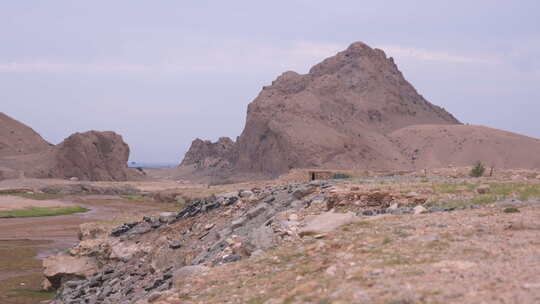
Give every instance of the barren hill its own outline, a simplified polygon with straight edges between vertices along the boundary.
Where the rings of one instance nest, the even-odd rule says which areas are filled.
[[[482,127],[464,126],[450,113],[424,99],[404,77],[397,67],[392,58],[388,58],[382,50],[372,48],[361,42],[356,42],[344,51],[317,64],[305,76],[289,71],[278,77],[270,86],[264,87],[261,93],[248,107],[246,125],[236,143],[229,139],[219,139],[227,144],[225,149],[216,149],[223,144],[199,140],[194,142],[181,166],[195,165],[199,175],[206,171],[215,176],[216,168],[210,164],[220,164],[219,169],[229,169],[237,175],[249,173],[274,177],[293,168],[311,168],[318,167],[340,169],[405,170],[454,165],[469,165],[478,160],[500,167],[540,168],[540,154],[531,152],[540,150],[540,141],[511,133]]]
[[[1,112],[0,113],[0,157],[11,155],[34,153],[47,149],[49,145],[39,134],[29,127]]]
[[[490,166],[507,169],[516,168],[540,168],[540,140],[533,138],[509,132],[481,126],[457,125],[448,126],[434,125],[409,126],[391,134],[401,153],[409,159],[413,167],[418,169],[443,167],[448,165],[461,166],[468,166],[479,160]]]
[[[76,177],[82,180],[103,180],[107,181],[120,180],[127,180],[130,175],[135,174],[134,170],[128,169],[127,164],[129,156],[129,148],[120,135],[113,132],[102,132],[92,131],[85,133],[77,133],[69,137],[60,144],[56,146],[49,144],[37,133],[29,127],[0,112],[0,179],[27,177],[50,178],[67,178]]]

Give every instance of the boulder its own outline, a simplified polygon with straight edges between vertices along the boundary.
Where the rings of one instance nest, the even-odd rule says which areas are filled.
[[[43,259],[44,274],[46,282],[41,285],[46,288],[55,290],[61,287],[61,285],[68,281],[87,278],[98,272],[99,268],[97,261],[91,257],[75,257],[67,255],[53,255]]]
[[[80,241],[99,238],[100,237],[106,236],[108,232],[104,227],[105,226],[95,223],[84,223],[79,226],[79,230],[78,237]]]
[[[313,186],[309,185],[310,186],[303,186],[297,189],[293,192],[293,195],[295,199],[299,200],[308,195],[314,192],[317,188]]]
[[[159,221],[163,223],[171,223],[175,221],[177,217],[177,213],[173,212],[163,212],[159,214]]]
[[[205,266],[197,265],[193,265],[191,266],[185,266],[181,268],[180,268],[173,273],[173,283],[176,287],[177,286],[186,279],[187,279],[200,274],[209,270],[211,268],[209,268]]]
[[[413,210],[414,214],[417,215],[426,213],[430,212],[426,208],[420,205],[419,205],[413,208]]]
[[[476,188],[476,192],[479,194],[486,194],[490,192],[491,190],[491,189],[490,185],[484,184],[482,185],[481,185]]]
[[[350,212],[346,213],[341,213],[327,212],[310,218],[304,221],[304,227],[300,229],[299,234],[300,236],[311,235],[317,235],[327,233],[332,231],[341,226],[352,223],[361,219],[353,213]]]

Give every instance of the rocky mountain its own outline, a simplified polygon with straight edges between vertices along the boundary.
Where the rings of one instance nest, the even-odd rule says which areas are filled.
[[[358,41],[345,50],[315,66],[304,76],[291,71],[283,74],[261,92],[248,108],[246,125],[234,148],[229,148],[233,153],[228,154],[222,162],[233,163],[236,171],[262,173],[273,176],[281,174],[292,168],[313,167],[379,169],[408,166],[407,160],[394,147],[387,134],[404,127],[419,124],[459,124],[458,120],[445,110],[426,101],[404,78],[392,59],[387,57],[383,51],[372,48]],[[203,162],[208,156],[203,153],[193,156],[198,147],[193,146],[187,155],[190,162],[198,157],[198,163]]]
[[[371,48],[360,42],[353,44],[346,50],[313,67],[307,75],[287,71],[269,86],[264,88],[258,97],[249,105],[246,126],[238,141],[238,170],[260,171],[275,175],[283,173],[292,168],[313,167],[380,169],[404,165],[404,159],[392,146],[387,134],[403,127],[418,124],[459,124],[458,120],[443,109],[429,103],[406,81],[391,58],[387,58],[383,51]]]
[[[222,164],[236,174],[257,173],[270,177],[278,176],[293,168],[319,168],[373,170],[410,170],[446,166],[451,164],[467,166],[478,160],[504,167],[539,168],[540,158],[527,157],[526,152],[540,150],[540,141],[519,135],[487,128],[462,125],[452,114],[424,99],[404,77],[392,58],[388,58],[382,50],[374,49],[363,43],[355,42],[344,51],[316,65],[305,75],[289,71],[281,75],[269,86],[264,87],[262,91],[248,107],[245,129],[234,144],[227,139],[226,149],[217,150],[224,144],[196,140],[180,166],[197,163],[199,172],[216,172],[208,169],[214,164]],[[526,148],[516,151],[516,146]]]
[[[94,131],[73,134],[57,146],[48,143],[37,133],[29,127],[0,112],[0,180],[4,179],[24,177],[49,178],[70,178],[75,177],[81,180],[104,181],[117,181],[126,180],[131,176],[138,175],[135,171],[126,167],[129,156],[129,148],[120,135],[113,132],[100,132]]]

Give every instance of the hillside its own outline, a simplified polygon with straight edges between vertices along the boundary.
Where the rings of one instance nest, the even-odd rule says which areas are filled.
[[[468,166],[479,160],[491,167],[500,169],[523,168],[540,168],[540,140],[506,131],[481,126],[461,125],[446,126],[434,125],[423,125],[404,128],[390,134],[395,144],[410,162],[415,169],[430,168],[438,168],[450,165],[457,166]]]
[[[121,136],[113,132],[100,132],[94,131],[73,134],[57,146],[48,143],[34,130],[0,112],[0,180],[26,177],[49,178],[77,178],[81,180],[105,181],[124,180],[137,175],[137,171],[127,168],[127,163],[129,156],[129,147],[123,140]]]
[[[50,146],[39,134],[29,127],[1,112],[0,113],[0,157],[15,155],[20,155],[33,153],[45,150]]]

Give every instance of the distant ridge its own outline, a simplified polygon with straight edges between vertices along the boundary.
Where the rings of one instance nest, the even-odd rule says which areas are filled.
[[[118,181],[125,180],[138,175],[135,170],[127,169],[127,162],[130,151],[128,146],[123,140],[121,136],[113,132],[104,132],[92,131],[84,133],[75,133],[56,146],[48,143],[36,132],[29,127],[0,112],[0,180],[25,177],[48,178],[76,178],[81,180],[104,181]]]

